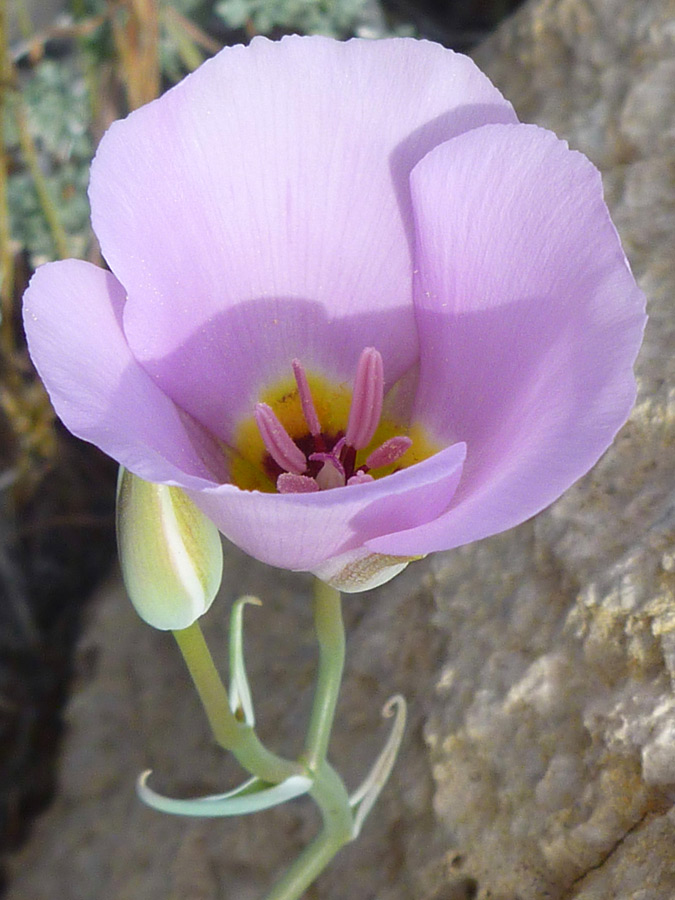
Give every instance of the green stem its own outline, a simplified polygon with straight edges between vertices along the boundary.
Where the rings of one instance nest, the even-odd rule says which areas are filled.
[[[307,888],[319,875],[342,847],[352,839],[352,817],[347,793],[342,781],[328,763],[323,762],[316,776],[315,782],[310,794],[320,808],[323,819],[323,829],[313,842],[307,846],[287,871],[273,887],[264,900],[298,900]]]
[[[317,684],[303,758],[311,772],[318,771],[325,760],[336,708],[343,670],[345,653],[345,636],[341,610],[340,592],[317,579],[315,583],[314,613],[315,625],[319,647],[319,668]]]
[[[230,709],[229,698],[214,664],[198,622],[183,630],[174,633],[194,682],[217,742],[232,753],[249,772],[273,783],[279,783],[294,774],[310,774],[314,778],[310,794],[320,808],[323,822],[322,832],[305,849],[269,893],[266,900],[298,900],[343,846],[354,838],[354,823],[348,795],[341,779],[325,759],[333,723],[344,664],[345,637],[341,611],[341,599],[338,591],[318,581],[315,586],[314,613],[319,650],[318,678],[304,752],[300,763],[291,763],[264,749],[251,727],[239,721]]]
[[[227,692],[218,673],[198,622],[198,620],[186,629],[174,631],[174,635],[185,661],[205,711],[216,742],[222,747],[230,751],[247,771],[271,783],[280,783],[292,775],[306,774],[302,765],[288,761],[266,749],[262,744],[251,727],[239,721],[231,711]]]

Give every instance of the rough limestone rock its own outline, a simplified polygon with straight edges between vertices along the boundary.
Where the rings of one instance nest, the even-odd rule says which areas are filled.
[[[367,768],[386,734],[377,712],[390,694],[403,690],[412,705],[407,739],[394,776],[358,842],[345,849],[308,897],[330,900],[673,900],[675,889],[675,321],[675,6],[671,0],[540,0],[526,7],[477,52],[477,59],[515,104],[522,118],[551,127],[592,158],[605,174],[607,197],[637,276],[648,296],[651,316],[638,366],[640,395],[633,417],[599,465],[552,508],[511,533],[419,563],[380,591],[345,600],[350,635],[348,669],[333,746],[333,759],[352,785]],[[116,580],[101,592],[79,651],[79,676],[69,709],[59,797],[35,828],[32,841],[14,861],[10,900],[52,900],[56,889],[61,900],[255,900],[313,832],[317,818],[304,800],[237,821],[190,821],[166,817],[143,808],[133,793],[134,778],[148,766],[158,789],[183,796],[226,789],[237,773],[213,745],[170,637],[155,633],[135,619]],[[224,653],[227,606],[239,592],[260,594],[266,606],[248,610],[248,658],[263,736],[280,751],[297,752],[311,694],[314,655],[306,578],[264,569],[230,550],[222,599],[206,619],[215,654]]]

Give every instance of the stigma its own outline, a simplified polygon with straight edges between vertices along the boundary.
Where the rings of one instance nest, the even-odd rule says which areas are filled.
[[[367,347],[362,352],[357,365],[349,414],[344,430],[332,433],[323,430],[315,405],[306,371],[298,359],[291,362],[306,431],[301,440],[293,440],[271,406],[264,402],[256,403],[254,418],[271,466],[276,468],[276,488],[279,493],[307,493],[366,483],[373,480],[378,469],[395,464],[412,447],[412,440],[404,435],[396,435],[384,441],[360,461],[361,452],[371,444],[380,424],[384,399],[384,380],[382,355],[375,348]]]

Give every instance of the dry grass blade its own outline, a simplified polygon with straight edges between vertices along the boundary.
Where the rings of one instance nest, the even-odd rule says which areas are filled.
[[[112,24],[115,46],[118,56],[120,77],[126,89],[128,105],[131,109],[135,109],[158,96],[160,89],[159,34],[159,13],[157,0],[123,0],[113,13]]]

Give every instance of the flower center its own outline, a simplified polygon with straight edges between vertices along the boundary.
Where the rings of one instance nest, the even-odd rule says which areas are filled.
[[[359,359],[352,392],[345,384],[333,384],[317,375],[308,373],[297,359],[292,361],[293,381],[285,381],[266,391],[254,408],[254,416],[239,427],[230,460],[231,477],[234,484],[244,489],[293,493],[305,493],[368,482],[427,458],[440,449],[429,441],[419,426],[404,427],[382,416],[384,397],[383,357],[373,348],[366,348]]]

